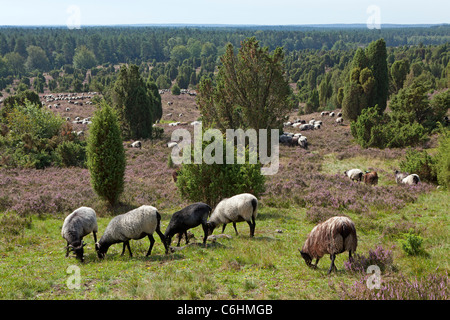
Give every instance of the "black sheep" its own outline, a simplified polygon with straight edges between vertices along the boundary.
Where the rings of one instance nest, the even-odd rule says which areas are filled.
[[[172,216],[164,235],[166,238],[168,246],[171,244],[172,238],[175,234],[181,234],[179,237],[177,246],[179,246],[183,234],[185,234],[187,244],[189,242],[187,234],[187,230],[195,227],[201,224],[204,232],[203,244],[206,245],[207,233],[207,219],[209,215],[212,210],[210,206],[204,203],[198,202],[186,207],[174,213]]]

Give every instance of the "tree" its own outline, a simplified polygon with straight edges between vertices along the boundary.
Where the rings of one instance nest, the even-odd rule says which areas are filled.
[[[166,75],[162,74],[161,76],[160,74],[156,80],[156,84],[159,89],[169,89],[171,85],[171,81],[169,77]]]
[[[95,67],[97,64],[96,58],[93,52],[83,45],[75,49],[75,53],[73,59],[73,64],[74,68],[79,69],[89,69]]]
[[[87,164],[90,174],[91,185],[99,197],[108,201],[110,205],[114,205],[123,191],[126,162],[125,151],[122,142],[118,119],[115,111],[104,101],[96,111],[92,119],[92,123],[89,136],[87,140]]]
[[[247,162],[243,164],[237,164],[237,151],[235,147],[234,152],[234,164],[226,164],[226,153],[223,152],[222,164],[213,163],[208,165],[204,161],[200,164],[183,164],[176,183],[179,191],[182,197],[191,201],[196,202],[200,201],[208,204],[212,207],[216,206],[220,200],[241,193],[251,193],[257,197],[265,190],[265,176],[261,174],[261,165],[248,163],[249,156],[247,148],[245,158]],[[203,142],[202,147],[202,154],[208,146],[208,142]],[[222,145],[224,151],[226,148],[226,139],[223,138]]]
[[[45,51],[41,48],[37,46],[31,46],[27,47],[27,51],[28,55],[25,65],[28,70],[31,71],[37,70],[42,71],[47,71],[50,67],[50,63],[46,55]]]
[[[344,91],[344,95],[342,101],[342,109],[343,117],[350,120],[355,121],[361,113],[363,109],[367,106],[367,101],[362,86],[357,82],[353,81],[345,86]]]
[[[375,82],[374,89],[374,93],[372,97],[367,101],[368,105],[372,107],[378,104],[379,112],[382,113],[386,109],[389,87],[389,78],[387,62],[387,57],[386,44],[383,38],[378,40],[371,42],[366,49],[366,55],[368,62],[368,66],[372,72]]]
[[[199,94],[197,102],[202,113],[204,124],[215,127],[223,132],[227,129],[247,128],[260,129],[270,129],[281,128],[286,115],[292,107],[288,100],[291,92],[288,82],[284,75],[284,67],[283,63],[284,55],[283,49],[279,48],[275,49],[273,53],[269,55],[268,48],[261,48],[258,41],[253,37],[242,42],[237,56],[231,43],[227,46],[225,54],[221,58],[221,64],[216,79],[216,83],[214,87],[212,80],[208,78],[202,78],[199,88]]]
[[[406,59],[404,59],[399,61],[395,61],[392,65],[390,71],[391,73],[391,77],[395,88],[395,92],[397,92],[401,89],[403,88],[403,84],[409,71],[409,61]]]
[[[140,75],[138,66],[132,64],[129,68],[123,64],[111,91],[111,100],[113,108],[117,111],[122,134],[125,139],[142,139],[151,138],[154,115],[158,115],[158,103],[151,93],[148,87]]]

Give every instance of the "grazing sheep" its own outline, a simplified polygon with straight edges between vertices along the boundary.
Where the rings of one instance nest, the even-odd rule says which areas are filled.
[[[303,124],[299,126],[300,131],[309,130],[313,130],[314,128],[314,126],[310,124]]]
[[[137,140],[139,141],[136,141],[132,143],[131,142],[131,147],[133,148],[137,148],[141,149],[142,145],[141,141]]]
[[[255,225],[256,225],[255,220],[257,216],[257,211],[258,199],[253,195],[248,193],[244,193],[233,196],[233,197],[224,199],[217,205],[208,222],[208,235],[211,235],[214,229],[221,224],[223,224],[222,233],[223,233],[227,224],[232,222],[237,236],[238,234],[236,227],[236,222],[246,221],[250,227],[250,237],[254,237]]]
[[[298,143],[302,148],[306,149],[308,148],[308,144],[307,137],[305,136],[300,136],[298,139]]]
[[[394,171],[394,172],[396,183],[399,184],[403,182],[401,181],[409,175],[409,174],[405,172],[401,172],[397,170]]]
[[[83,254],[84,252],[83,248],[86,244],[82,241],[83,237],[87,235],[92,232],[93,234],[95,244],[97,241],[96,233],[98,232],[98,229],[95,211],[91,208],[87,207],[80,207],[67,216],[64,221],[61,232],[62,237],[67,241],[66,252],[66,258],[69,254],[69,251],[73,251],[78,259],[83,262],[84,260]]]
[[[322,117],[326,115],[329,115],[329,112],[328,111],[325,111],[321,112],[321,115]]]
[[[339,124],[342,124],[343,122],[343,118],[341,117],[337,117],[339,118],[336,118],[335,122]]]
[[[98,243],[96,243],[96,250],[99,258],[103,260],[109,248],[113,244],[123,242],[123,249],[121,255],[123,255],[125,251],[125,247],[127,247],[131,258],[132,256],[129,241],[130,239],[137,240],[141,239],[147,235],[150,241],[150,246],[146,256],[150,255],[155,241],[152,234],[156,231],[165,247],[165,253],[167,254],[168,250],[165,238],[160,229],[160,223],[161,217],[156,208],[148,205],[144,205],[140,207],[123,214],[117,216],[112,219],[107,226],[103,235]]]
[[[345,171],[344,174],[345,174],[353,181],[357,180],[358,181],[362,181],[363,173],[364,172],[359,169],[350,169],[352,170]]]
[[[418,175],[416,174],[410,174],[402,180],[402,183],[405,184],[411,185],[418,184],[420,181],[420,179]]]
[[[342,112],[338,112],[337,115],[337,117],[342,117]]]
[[[329,116],[332,117],[336,116],[335,115],[335,113],[334,112],[330,112]]]
[[[366,171],[367,172],[363,175],[364,183],[367,184],[373,185],[377,185],[378,181],[378,176],[376,171],[370,171],[372,172]]]
[[[189,242],[187,232],[187,230],[196,227],[201,224],[204,232],[203,244],[205,245],[207,240],[208,232],[207,219],[211,211],[211,207],[205,203],[197,202],[186,207],[174,213],[171,218],[164,235],[166,239],[168,247],[170,246],[172,238],[175,234],[180,234],[177,246],[180,246],[180,242],[183,234],[185,235],[187,245]]]
[[[355,226],[351,219],[343,216],[335,216],[315,226],[309,234],[300,252],[308,267],[316,268],[319,261],[325,254],[330,254],[331,264],[327,274],[330,274],[333,269],[337,271],[337,269],[334,263],[336,255],[346,251],[349,251],[349,259],[352,260],[352,253],[356,252],[357,244],[357,236]],[[313,258],[317,259],[315,265],[311,264]]]

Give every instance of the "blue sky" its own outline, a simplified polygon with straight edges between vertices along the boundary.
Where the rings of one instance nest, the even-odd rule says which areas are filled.
[[[74,21],[82,25],[143,24],[251,24],[274,25],[323,24],[342,23],[366,23],[373,11],[368,13],[367,9],[372,5],[379,9],[380,23],[411,24],[427,24],[450,23],[450,0],[419,0],[399,1],[391,0],[314,0],[310,1],[296,0],[228,0],[224,1],[214,0],[167,0],[161,1],[145,0],[17,0],[0,0],[0,25],[66,25]]]

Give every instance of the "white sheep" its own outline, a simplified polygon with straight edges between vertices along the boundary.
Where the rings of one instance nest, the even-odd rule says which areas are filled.
[[[139,150],[142,146],[142,145],[141,141],[137,140],[139,141],[134,141],[133,144],[132,142],[130,146],[133,148],[139,148]]]
[[[352,253],[356,251],[357,245],[357,237],[355,225],[349,217],[339,216],[335,216],[315,226],[309,234],[300,252],[308,267],[316,268],[320,258],[326,254],[330,254],[331,263],[328,274],[337,269],[334,263],[336,255],[343,252],[348,251],[350,261],[352,258]],[[316,259],[315,265],[312,264],[312,259]]]
[[[215,208],[207,224],[208,226],[208,234],[211,235],[214,229],[221,224],[223,224],[222,233],[223,233],[227,224],[232,222],[237,236],[238,234],[235,223],[245,221],[249,224],[250,230],[250,237],[253,237],[256,225],[255,220],[257,216],[257,210],[258,200],[254,195],[247,193],[242,193],[229,198],[223,199]]]
[[[156,231],[165,247],[165,253],[167,254],[168,250],[165,238],[160,229],[160,223],[161,217],[156,208],[148,205],[144,205],[140,207],[115,217],[110,221],[103,235],[98,243],[96,243],[96,250],[99,258],[102,259],[106,254],[109,248],[113,244],[123,242],[123,249],[121,255],[123,255],[125,251],[125,247],[127,247],[131,258],[132,256],[129,239],[137,240],[141,239],[147,235],[150,241],[150,246],[146,256],[150,255],[155,241],[152,234]]]
[[[357,180],[358,181],[362,181],[362,179],[364,172],[359,169],[350,169],[352,170],[345,171],[344,174],[345,174],[353,181]]]
[[[86,244],[82,241],[83,237],[87,235],[92,232],[94,239],[94,243],[98,242],[97,241],[96,233],[98,232],[98,229],[95,211],[91,208],[87,207],[80,207],[67,216],[64,221],[61,232],[62,237],[66,240],[67,244],[66,249],[66,258],[69,254],[69,251],[73,251],[76,255],[79,260],[84,261],[83,252],[83,248]]]
[[[402,182],[403,184],[412,185],[418,184],[420,181],[420,179],[418,175],[416,174],[411,174],[402,179]]]

